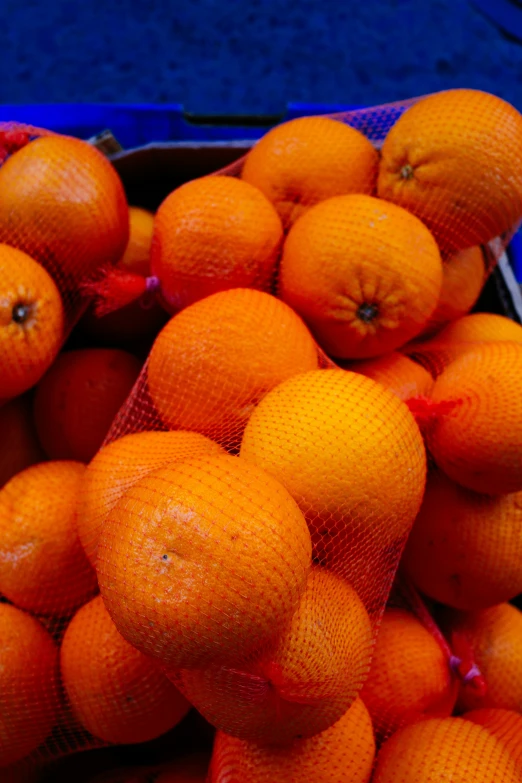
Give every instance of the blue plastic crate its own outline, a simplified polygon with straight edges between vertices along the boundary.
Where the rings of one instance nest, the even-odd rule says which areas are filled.
[[[280,122],[301,116],[327,114],[352,110],[362,107],[347,104],[289,103],[281,114],[276,116],[222,117],[192,117],[186,114],[181,104],[37,104],[23,105],[9,104],[0,106],[0,121],[18,121],[86,139],[96,135],[106,129],[110,129],[122,146],[127,149],[135,148],[154,142],[223,142],[239,140],[254,140],[262,136],[268,128]],[[508,256],[516,281],[522,285],[522,237],[519,232],[508,247]]]

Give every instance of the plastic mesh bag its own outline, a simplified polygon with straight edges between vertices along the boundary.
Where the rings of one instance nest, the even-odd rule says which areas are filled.
[[[424,333],[439,302],[447,260],[469,247],[486,247],[485,279],[522,216],[520,161],[522,118],[499,99],[472,91],[450,91],[445,109],[440,96],[282,126],[233,167],[180,187],[162,203],[156,216],[149,277],[97,270],[94,286],[108,310],[153,293],[173,315],[156,338],[133,392],[116,417],[105,444],[89,465],[48,462],[16,477],[0,494],[6,528],[21,497],[26,506],[24,531],[0,559],[0,609],[30,629],[25,667],[11,656],[20,702],[35,711],[15,731],[26,742],[23,753],[41,759],[104,743],[142,742],[177,725],[191,704],[219,731],[211,779],[225,780],[227,745],[247,748],[248,764],[237,779],[256,780],[252,771],[269,746],[285,760],[295,743],[307,743],[310,758],[333,759],[328,740],[360,710],[368,732],[341,744],[339,770],[349,754],[360,780],[369,780],[375,752],[375,732],[360,694],[370,671],[375,639],[401,556],[426,494],[427,444],[435,461],[441,457],[429,428],[436,418],[463,409],[420,366],[399,352]],[[494,747],[491,756],[498,780],[511,781],[511,763]],[[48,668],[46,679],[37,674],[42,662],[31,635],[47,638]],[[386,379],[367,363],[395,356]],[[446,725],[432,724],[424,744],[446,737]],[[501,144],[506,161],[487,156],[485,141]],[[54,696],[30,700],[36,677]],[[464,756],[470,731],[482,749],[483,735],[473,728],[464,730]],[[42,528],[39,537],[31,536],[31,507]],[[66,580],[48,564],[58,558],[69,576]],[[77,499],[62,513],[66,487]],[[86,286],[76,279],[68,284],[75,297]],[[68,474],[53,485],[45,471]],[[34,542],[49,539],[48,557]],[[7,698],[0,705],[11,727]],[[434,154],[434,169],[423,163]]]
[[[128,237],[128,210],[124,190],[116,171],[98,150],[88,143],[28,126],[4,123],[0,127],[0,252],[2,320],[0,399],[10,399],[32,387],[50,366],[84,305],[81,285],[98,269],[115,263],[124,251]]]

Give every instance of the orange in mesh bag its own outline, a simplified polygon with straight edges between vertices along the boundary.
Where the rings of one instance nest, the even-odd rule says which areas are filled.
[[[332,721],[356,699],[369,664],[368,622],[375,633],[406,539],[422,501],[426,475],[426,452],[418,425],[397,392],[352,371],[337,369],[321,352],[298,315],[277,297],[251,288],[209,292],[238,285],[277,291],[279,251],[285,236],[275,208],[256,186],[240,180],[242,161],[228,170],[178,189],[166,201],[152,250],[169,271],[170,294],[152,265],[153,280],[131,281],[122,301],[129,301],[147,287],[172,308],[194,301],[174,316],[159,336],[131,396],[117,416],[99,456],[99,486],[93,480],[83,544],[96,565],[103,601],[118,631],[143,654],[151,654],[181,686],[185,674],[204,683],[237,673],[250,675],[248,663],[269,661],[255,694],[279,703],[279,718],[286,693],[296,716],[311,715],[303,731],[310,735]],[[416,266],[408,246],[395,247],[396,232],[390,235],[386,283],[392,286],[410,259],[409,287],[402,276],[395,290],[402,295],[419,286],[424,296],[412,331],[408,311],[399,309],[396,347],[420,333],[439,301],[442,272],[441,255],[429,230],[405,210],[374,197],[366,184],[358,194],[330,198],[363,200],[418,227],[428,267]],[[359,112],[339,118],[378,146],[408,107],[407,103]],[[36,752],[41,758],[99,743],[76,722],[69,703],[49,741]],[[192,455],[153,444],[151,437],[197,435],[213,441],[216,449]],[[375,306],[374,290],[364,290],[359,330],[384,334],[391,325]],[[326,615],[317,594],[308,613],[309,588],[320,572],[334,591]],[[343,721],[306,740],[294,740],[286,753],[307,742],[308,771],[325,736]],[[319,625],[310,626],[309,617],[316,617],[342,643],[326,661]],[[171,261],[181,225],[187,265],[178,276]],[[46,620],[59,644],[73,607],[64,618],[53,616]],[[295,221],[285,241],[315,211],[329,206],[323,199]],[[355,220],[353,236],[374,240],[370,224]],[[512,231],[522,214],[514,199],[506,231]],[[127,466],[123,440],[140,436],[151,439],[130,448]],[[245,712],[245,723],[259,715],[259,698]],[[212,708],[220,695],[210,689],[201,710]],[[345,655],[359,662],[344,673],[338,661]],[[485,119],[484,127],[490,149],[498,142]],[[497,257],[508,238],[508,232],[490,250]],[[386,353],[389,345],[376,339],[374,353]],[[432,204],[437,202],[438,188],[426,188]],[[242,206],[231,194],[250,193]],[[202,222],[193,221],[195,208],[204,211]],[[478,167],[475,188],[480,191],[483,175]],[[105,275],[114,304],[113,277]],[[504,178],[502,167],[494,173],[498,184]],[[295,654],[283,655],[297,638]],[[232,230],[233,226],[248,226],[240,236]],[[317,299],[317,288],[310,284],[310,299]],[[371,771],[366,765],[360,780],[367,780]],[[195,237],[185,230],[189,224],[197,228]],[[494,756],[501,774],[504,759]],[[306,652],[319,644],[316,657]],[[316,664],[317,676],[308,673]]]
[[[78,610],[68,625],[61,644],[60,657],[61,674],[64,686],[74,713],[80,723],[96,737],[112,743],[130,743],[143,742],[161,735],[179,722],[191,706],[159,670],[155,661],[143,655],[121,637],[105,609],[100,595]]]
[[[88,143],[75,138],[35,131],[36,136],[4,161],[0,169],[0,240],[25,252],[44,266],[53,277],[63,294],[76,295],[79,283],[100,266],[115,263],[124,252],[129,232],[128,208],[122,184],[114,168],[100,152]]]
[[[316,783],[366,783],[370,780],[375,751],[375,741],[370,717],[361,699],[357,699],[346,713],[329,729],[311,738],[298,740],[285,747],[264,746],[229,736],[222,732],[217,732],[210,769],[209,783],[272,783],[279,780],[288,783],[301,783],[312,780]]]
[[[401,351],[425,368],[435,379],[453,361],[465,353],[483,343],[512,341],[522,343],[522,326],[511,319],[497,314],[482,312],[476,312],[456,319],[447,325],[431,338],[415,340],[402,348]]]
[[[131,434],[118,439],[101,448],[87,467],[80,493],[78,509],[78,534],[83,547],[91,563],[95,565],[99,538],[105,519],[122,495],[141,478],[151,472],[170,463],[207,454],[225,453],[218,444],[198,433],[183,431],[171,432],[146,432]]]
[[[324,117],[302,117],[278,125],[263,136],[246,155],[241,171],[241,178],[260,189],[276,208],[286,230],[309,208],[328,198],[349,193],[360,193],[373,194],[376,187],[379,156],[377,150],[361,132],[334,118]]]
[[[466,719],[485,727],[491,733],[508,749],[514,758],[518,765],[519,771],[522,777],[522,714],[510,710],[490,708],[484,708],[467,712],[462,716]]]
[[[52,363],[83,305],[80,284],[100,266],[113,264],[124,250],[128,236],[128,210],[122,184],[115,170],[99,151],[86,142],[26,126],[0,124],[0,358],[3,370],[0,382],[0,402],[18,395],[36,383]]]
[[[430,228],[442,250],[452,252],[487,242],[513,228],[522,216],[522,115],[512,106],[496,96],[476,90],[454,89],[424,97],[406,110],[389,131],[382,145],[378,184],[378,195],[404,207],[416,215]]]
[[[402,561],[404,571],[424,594],[447,605],[464,610],[482,609],[515,598],[522,590],[522,492],[492,496],[477,493],[460,486],[439,470],[434,469],[429,474],[423,503],[407,542]]]
[[[382,747],[378,753],[372,783],[428,783],[447,780],[453,783],[520,783],[520,776],[516,760],[505,745],[485,728],[458,717],[434,718],[399,729]]]
[[[320,733],[331,726],[342,717],[354,700],[367,674],[372,649],[372,627],[364,605],[348,583],[325,569],[315,566],[309,576],[297,610],[290,623],[265,650],[244,660],[238,656],[236,666],[209,667],[203,670],[187,670],[171,674],[172,678],[191,702],[211,724],[231,735],[264,744],[285,744]]]
[[[477,344],[450,362],[438,377],[428,398],[411,399],[408,403],[423,426],[429,450],[437,466],[459,484],[476,492],[495,495],[522,491],[522,419],[520,407],[513,403],[522,385],[522,344],[506,341]]]

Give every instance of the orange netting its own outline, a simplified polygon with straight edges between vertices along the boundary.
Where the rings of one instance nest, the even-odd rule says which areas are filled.
[[[512,741],[499,738],[517,733],[517,722],[497,715],[465,719],[471,707],[522,711],[522,662],[513,643],[508,682],[521,700],[503,701],[502,665],[488,657],[483,636],[494,626],[501,640],[519,633],[520,611],[508,603],[522,590],[522,418],[516,402],[522,383],[522,327],[498,315],[469,315],[522,215],[522,115],[494,95],[457,89],[421,99],[329,117],[304,118],[277,126],[232,167],[175,188],[152,217],[132,206],[130,221],[122,183],[109,162],[87,143],[14,125],[0,129],[0,300],[8,327],[0,324],[1,396],[21,423],[16,429],[14,467],[0,493],[0,651],[0,773],[22,781],[34,766],[83,748],[150,742],[180,728],[195,709],[217,732],[208,779],[213,783],[288,781],[463,781],[520,783],[522,774]],[[128,346],[134,335],[146,338],[139,359],[69,351],[54,359],[94,292],[102,322]],[[152,764],[145,780],[176,780]],[[91,312],[81,324],[84,336],[97,330]],[[94,373],[117,380],[94,389]],[[18,397],[37,384],[33,417],[29,396]],[[69,411],[70,399],[80,394],[85,403]],[[109,420],[132,385],[132,390],[109,427]],[[205,779],[200,762],[193,779]]]

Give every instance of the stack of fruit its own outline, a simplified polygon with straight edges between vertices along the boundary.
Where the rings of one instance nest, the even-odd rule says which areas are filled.
[[[125,204],[121,184],[109,164],[85,143],[56,136],[27,137],[8,149],[0,173],[0,299],[6,317],[1,328],[0,426],[4,427],[0,506],[0,628],[0,768],[15,781],[29,774],[29,763],[65,749],[107,743],[144,743],[174,728],[192,707],[217,730],[207,779],[213,783],[271,781],[378,783],[439,780],[522,783],[522,616],[511,602],[522,590],[522,419],[517,401],[522,387],[522,326],[501,316],[471,312],[505,243],[522,218],[522,117],[513,107],[485,92],[454,90],[420,99],[403,111],[374,109],[341,119],[321,117],[297,119],[271,130],[234,169],[186,183],[167,196],[154,216]],[[386,605],[397,573],[410,599]],[[79,318],[86,293],[96,291],[96,306]],[[206,778],[199,757],[194,781]],[[66,349],[57,355],[76,320]]]

